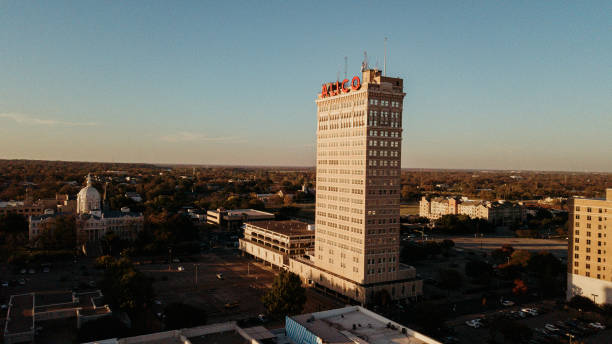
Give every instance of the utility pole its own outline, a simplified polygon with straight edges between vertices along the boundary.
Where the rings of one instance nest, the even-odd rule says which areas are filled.
[[[384,39],[384,57],[383,72],[383,76],[386,76],[387,52],[387,42],[388,38],[386,36]]]
[[[196,264],[194,265],[195,269],[194,271],[195,275],[195,287],[197,290],[198,286],[198,276],[199,264]]]

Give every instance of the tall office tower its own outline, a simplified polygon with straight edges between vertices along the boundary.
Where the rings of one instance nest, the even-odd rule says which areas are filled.
[[[316,197],[316,227],[314,261],[319,268],[360,284],[369,284],[397,280],[399,267],[400,183],[402,123],[403,79],[382,76],[379,70],[363,70],[362,83],[357,76],[351,80],[324,85],[316,101],[318,125],[317,134]]]
[[[567,298],[569,299],[575,295],[581,295],[590,299],[597,303],[612,303],[612,189],[606,189],[606,199],[591,199],[573,198],[569,203],[569,221],[568,264],[567,287]],[[611,243],[610,252],[608,252],[607,242]]]

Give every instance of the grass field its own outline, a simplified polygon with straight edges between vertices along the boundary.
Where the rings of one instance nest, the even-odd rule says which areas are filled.
[[[419,204],[417,203],[411,203],[407,204],[401,204],[400,207],[400,216],[417,215],[419,214]]]

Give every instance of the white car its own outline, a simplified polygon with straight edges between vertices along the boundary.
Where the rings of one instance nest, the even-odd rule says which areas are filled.
[[[482,322],[481,324],[480,319],[476,318],[478,319],[469,320],[465,322],[467,326],[475,328],[478,328],[482,326]]]
[[[553,332],[560,331],[558,330],[560,329],[555,326],[551,324],[545,324],[545,326],[544,326],[546,330],[553,331]]]
[[[4,310],[8,308],[9,307],[5,304],[2,304],[0,307],[1,310]]]
[[[179,271],[184,271],[185,270],[183,266],[180,266],[176,269]]]
[[[588,324],[590,325],[588,326],[595,328],[595,329],[604,330],[605,328],[606,327],[599,322],[593,322]]]
[[[509,307],[510,306],[514,306],[515,303],[514,302],[510,300],[507,300],[502,302],[503,306]]]
[[[532,316],[537,316],[538,314],[537,310],[533,308],[522,308],[521,311],[528,314]]]
[[[3,281],[2,283],[2,287],[8,287],[9,286],[9,282],[7,281]]]

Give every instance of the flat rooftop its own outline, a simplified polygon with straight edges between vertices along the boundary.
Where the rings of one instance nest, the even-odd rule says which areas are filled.
[[[270,221],[248,222],[244,224],[246,224],[283,235],[289,236],[306,235],[314,235],[314,231],[308,229],[308,225],[307,223],[295,220],[286,220],[282,221]]]
[[[274,216],[274,214],[258,210],[252,209],[236,209],[232,210],[227,210],[227,216],[232,216],[230,217],[239,216],[243,216],[245,215],[250,217],[265,216]]]
[[[12,295],[10,301],[10,306],[6,323],[6,331],[5,335],[33,331],[34,319],[33,309],[34,303],[34,294],[22,294],[20,295]]]
[[[190,337],[188,338],[191,344],[246,344],[250,342],[235,331],[231,331],[212,333],[194,337]]]
[[[390,344],[437,344],[438,342],[426,336],[405,327],[368,310],[357,306],[352,306],[333,310],[314,313],[298,315],[291,318],[312,333],[320,338],[325,342],[335,343],[340,344],[348,343]],[[406,329],[404,334],[401,330]]]

